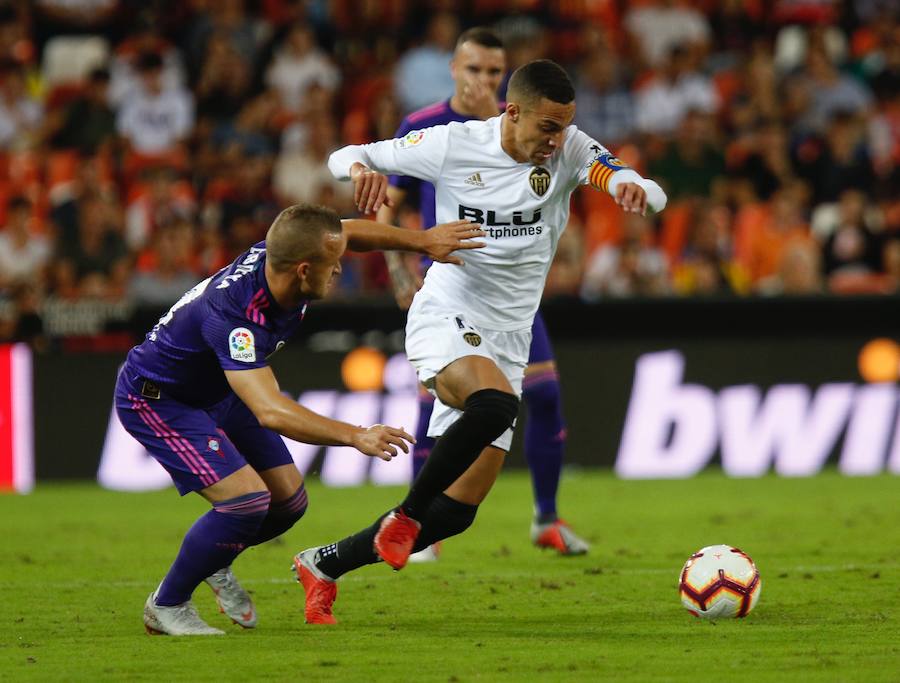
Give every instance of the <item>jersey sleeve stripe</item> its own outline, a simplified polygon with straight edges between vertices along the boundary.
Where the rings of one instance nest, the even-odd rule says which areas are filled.
[[[435,116],[442,113],[445,103],[443,102],[439,102],[412,113],[407,116],[407,120],[411,123],[417,123],[432,116]]]
[[[607,191],[609,180],[613,174],[612,170],[597,162],[593,166],[590,172],[589,177],[590,184],[596,188],[603,191]]]
[[[256,323],[261,325],[265,325],[265,317],[261,309],[268,308],[265,290],[260,288],[247,307],[245,311],[247,318]]]

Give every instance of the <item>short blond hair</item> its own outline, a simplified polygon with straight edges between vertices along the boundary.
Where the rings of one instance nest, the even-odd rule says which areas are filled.
[[[340,234],[343,228],[338,214],[328,207],[303,203],[291,206],[283,210],[273,222],[266,235],[266,244],[267,260],[275,270],[281,271],[293,269],[298,263],[314,259],[321,253],[323,238],[326,234]]]

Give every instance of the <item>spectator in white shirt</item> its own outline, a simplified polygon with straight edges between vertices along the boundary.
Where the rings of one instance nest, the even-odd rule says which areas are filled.
[[[162,60],[156,53],[147,53],[140,57],[137,64],[143,87],[126,100],[120,110],[117,122],[118,131],[128,142],[134,151],[144,155],[160,155],[176,150],[192,130],[194,119],[194,106],[193,97],[188,91],[181,89],[162,89]]]
[[[329,154],[339,146],[337,128],[332,118],[328,116],[317,116],[308,121],[306,143],[293,149],[283,149],[275,164],[272,181],[276,194],[282,202],[289,203],[316,202],[323,188],[328,188],[334,198],[332,205],[340,212],[353,210],[352,199],[352,185],[335,180],[328,168]]]
[[[630,35],[640,48],[641,55],[650,67],[661,67],[673,49],[678,46],[705,47],[709,42],[711,33],[707,18],[698,10],[688,7],[676,5],[672,0],[664,0],[652,5],[645,5],[628,11],[624,18],[624,24]]]
[[[404,113],[416,110],[438,101],[446,99],[454,92],[455,85],[448,66],[453,56],[453,51],[459,30],[459,23],[455,16],[449,13],[439,13],[431,19],[428,25],[425,44],[405,52],[397,65],[394,78],[395,90]]]
[[[161,81],[163,90],[174,90],[184,87],[187,82],[186,70],[180,51],[160,34],[151,18],[143,15],[134,21],[134,32],[116,47],[109,66],[110,74],[109,101],[115,108],[119,107],[143,87],[138,62],[144,54],[152,52],[158,54],[162,61]]]
[[[40,282],[51,252],[50,246],[45,237],[31,234],[29,228],[32,211],[31,203],[23,197],[15,197],[9,202],[7,226],[0,232],[0,290],[9,289],[20,284],[35,284]]]
[[[687,48],[680,46],[672,49],[669,63],[649,83],[639,90],[636,97],[637,115],[637,126],[640,132],[663,135],[667,135],[675,132],[686,113],[693,110],[709,114],[715,113],[719,105],[719,98],[711,80],[693,67],[691,53]]]
[[[317,47],[313,33],[307,25],[299,23],[292,27],[282,47],[278,50],[266,75],[266,83],[278,92],[283,105],[295,113],[302,109],[304,95],[312,84],[317,83],[329,91],[335,90],[341,83],[340,72],[324,52]]]

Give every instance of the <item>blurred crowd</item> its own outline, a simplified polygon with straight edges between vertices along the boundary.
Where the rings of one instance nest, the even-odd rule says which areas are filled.
[[[334,181],[326,167],[327,155],[339,145],[392,137],[404,114],[453,94],[448,63],[459,32],[474,25],[493,26],[504,39],[510,70],[534,58],[550,57],[565,65],[577,85],[577,125],[668,191],[670,205],[659,217],[624,216],[610,198],[586,189],[576,194],[570,224],[549,277],[546,296],[576,295],[590,301],[611,297],[679,295],[893,294],[900,288],[900,13],[897,0],[30,0],[0,0],[0,340],[66,333],[66,311],[124,311],[123,306],[164,307],[261,237],[281,207],[304,200],[330,205],[346,217],[355,216],[350,185]],[[381,255],[349,255],[337,296],[387,296],[390,284]],[[403,226],[417,227],[418,217],[411,209],[401,214]]]

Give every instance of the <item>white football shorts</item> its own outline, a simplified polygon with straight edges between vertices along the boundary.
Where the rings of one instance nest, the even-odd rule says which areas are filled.
[[[466,313],[449,311],[446,306],[421,296],[416,296],[409,310],[406,331],[406,351],[408,359],[417,371],[418,379],[435,397],[434,408],[428,428],[428,437],[437,438],[462,415],[462,411],[444,404],[435,392],[434,381],[437,374],[453,361],[466,356],[476,355],[491,359],[506,376],[517,396],[521,398],[523,377],[528,362],[532,333],[531,328],[512,331],[501,331],[486,329],[466,321]],[[511,427],[491,444],[508,452],[514,431]]]

